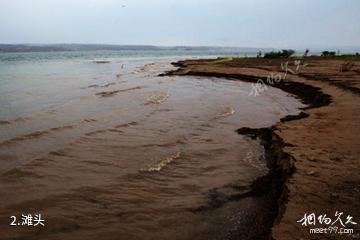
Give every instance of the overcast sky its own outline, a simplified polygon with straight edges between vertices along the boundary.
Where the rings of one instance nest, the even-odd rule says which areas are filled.
[[[313,47],[342,46],[360,46],[360,0],[206,0],[0,0],[0,43],[93,43],[126,44],[177,45],[243,46],[258,47]]]

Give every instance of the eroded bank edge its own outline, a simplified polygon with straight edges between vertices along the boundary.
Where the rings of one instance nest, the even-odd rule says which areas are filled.
[[[268,200],[274,203],[275,212],[268,221],[271,228],[266,230],[266,233],[259,233],[259,239],[272,239],[271,230],[275,224],[279,223],[286,208],[288,196],[288,189],[287,185],[290,178],[295,171],[295,163],[296,159],[288,153],[284,151],[284,147],[295,147],[286,142],[276,133],[278,123],[272,126],[265,128],[241,128],[236,131],[240,134],[259,140],[265,151],[265,157],[269,172],[264,176],[258,178],[252,183],[250,191],[241,197],[260,197],[265,195],[273,197]],[[298,82],[285,80],[272,85],[272,86],[294,95],[300,99],[302,103],[308,105],[297,115],[289,115],[279,120],[283,123],[309,117],[309,114],[305,111],[312,108],[317,108],[329,105],[333,101],[331,96],[322,92],[321,88]],[[242,74],[231,74],[215,72],[211,72],[187,70],[187,66],[183,60],[172,64],[179,69],[169,71],[159,76],[172,76],[176,75],[183,76],[190,76],[213,77],[256,83],[260,80],[266,81],[266,77],[261,77]]]

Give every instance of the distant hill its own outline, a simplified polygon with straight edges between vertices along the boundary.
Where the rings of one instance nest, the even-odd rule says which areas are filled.
[[[237,47],[205,47],[183,46],[165,47],[146,45],[117,45],[95,44],[0,44],[0,52],[45,52],[68,51],[92,51],[101,50],[120,51],[127,50],[150,51],[164,50],[175,51],[214,51],[250,53],[255,53],[259,51],[271,51],[275,49],[269,48],[259,48]]]

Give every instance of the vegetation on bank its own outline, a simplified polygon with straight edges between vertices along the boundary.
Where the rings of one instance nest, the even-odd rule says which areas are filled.
[[[274,51],[268,52],[263,55],[261,51],[260,50],[257,54],[257,58],[262,58],[260,57],[273,59],[280,58],[288,58],[293,57],[296,52],[295,50],[291,49],[284,49],[280,51]],[[347,58],[351,57],[360,58],[360,54],[358,52],[354,54],[341,54],[334,51],[323,51],[320,56],[316,55],[314,55],[310,56],[314,58],[317,57],[332,57],[343,58]],[[306,49],[302,56],[304,58],[309,56],[310,50]],[[300,57],[299,54],[298,56],[294,56],[296,57]]]
[[[359,71],[358,67],[357,67],[360,60],[360,53],[350,54],[340,54],[335,52],[335,56],[331,51],[325,51],[320,54],[316,55],[310,55],[310,50],[308,49],[301,53],[295,54],[296,52],[290,48],[285,50],[268,52],[263,54],[260,50],[255,57],[246,57],[248,56],[240,57],[219,57],[215,59],[189,60],[194,64],[201,63],[211,65],[231,67],[258,68],[269,69],[270,66],[274,67],[278,67],[287,62],[293,64],[295,60],[299,63],[311,64],[311,61],[323,60],[338,61],[342,61],[338,63],[340,72]]]
[[[263,54],[262,52],[258,52],[258,54],[254,57],[220,57],[216,59],[193,60],[194,64],[198,62],[202,62],[209,65],[225,66],[230,67],[240,67],[251,68],[255,67],[262,68],[267,68],[270,66],[274,66],[278,67],[285,62],[290,61],[300,60],[304,61],[305,60],[308,65],[311,61],[324,60],[340,60],[343,62],[339,63],[339,71],[342,72],[353,71],[357,69],[356,66],[360,60],[360,53],[351,54],[333,55],[332,54],[328,55],[324,54],[320,55],[310,55],[310,50],[306,49],[302,54],[296,54],[291,51],[287,50],[283,50],[278,52],[272,52]],[[274,56],[276,57],[269,57]]]
[[[334,51],[323,51],[321,55],[321,56],[328,57],[332,57],[336,56],[336,52]]]
[[[283,49],[285,50],[277,51],[272,51],[264,54],[264,58],[288,58],[292,56],[294,53],[295,55],[295,50],[289,49]]]

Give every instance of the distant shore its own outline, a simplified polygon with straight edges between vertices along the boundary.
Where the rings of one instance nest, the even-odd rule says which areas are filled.
[[[330,239],[338,239],[342,235],[335,235],[319,234],[315,236],[309,233],[309,227],[303,226],[298,221],[306,214],[314,213],[318,216],[324,214],[334,217],[336,211],[343,212],[345,216],[350,215],[355,219],[359,220],[360,214],[360,164],[359,160],[360,156],[360,57],[338,57],[334,58],[314,57],[305,58],[270,59],[258,58],[220,58],[213,60],[193,60],[181,61],[173,64],[179,68],[165,75],[188,75],[214,77],[253,82],[255,87],[259,87],[258,94],[270,87],[276,87],[295,95],[308,105],[298,116],[289,116],[281,120],[277,125],[262,129],[250,129],[246,128],[238,129],[238,133],[254,138],[259,138],[265,149],[265,154],[270,171],[268,175],[261,178],[253,183],[252,194],[245,197],[261,198],[265,197],[272,207],[268,207],[268,212],[264,212],[262,216],[252,216],[256,218],[265,218],[267,222],[259,221],[264,224],[263,229],[255,227],[257,239],[269,239],[273,238],[278,240],[299,239]],[[348,237],[356,237],[359,232],[359,225],[354,225],[354,233]],[[274,81],[271,76],[277,75],[284,77]]]
[[[240,53],[251,54],[255,54],[259,51],[268,51],[275,50],[272,48],[265,48],[243,47],[227,47],[205,46],[164,46],[142,45],[126,45],[104,44],[0,44],[0,53],[23,52],[46,52],[79,51],[145,51],[201,51],[220,51],[232,53],[236,52]]]

